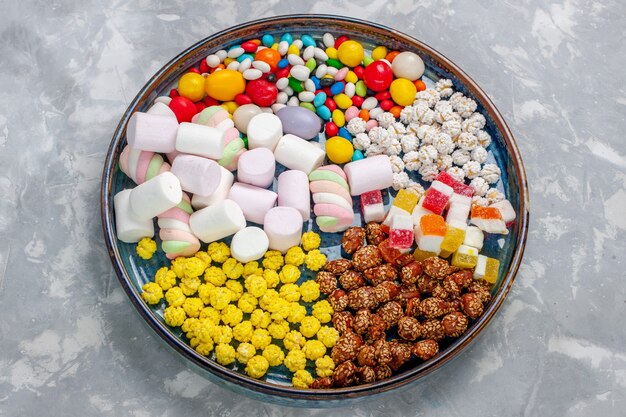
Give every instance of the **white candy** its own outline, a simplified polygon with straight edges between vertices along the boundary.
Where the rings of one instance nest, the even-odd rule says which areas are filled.
[[[273,113],[277,113],[281,108],[286,107],[286,105],[281,103],[274,103],[271,107],[271,109]]]
[[[290,106],[295,107],[299,105],[299,99],[295,96],[294,96],[290,98],[287,103],[287,106]]]
[[[280,41],[278,47],[278,51],[282,57],[283,56],[287,53],[289,47],[289,43],[286,41]]]
[[[167,153],[175,151],[176,133],[179,126],[177,120],[173,117],[156,114],[151,114],[139,112],[135,112],[130,118],[128,122],[126,131],[128,144],[133,148],[148,151]]]
[[[315,76],[319,79],[321,79],[325,74],[326,76],[327,66],[324,64],[322,64],[316,68]]]
[[[414,230],[415,240],[420,250],[429,252],[433,252],[438,255],[441,251],[441,244],[444,238],[443,236],[436,236],[432,235],[424,236],[420,227],[416,226]]]
[[[266,148],[273,151],[283,134],[281,121],[276,115],[268,113],[262,113],[255,116],[250,119],[247,130],[249,149]]]
[[[326,61],[328,60],[328,56],[325,51],[320,48],[318,48],[316,47],[314,51],[314,56],[315,58],[325,62]]]
[[[311,102],[314,100],[315,96],[315,95],[313,92],[309,91],[303,91],[298,94],[298,97],[301,102]]]
[[[427,209],[423,208],[423,202],[425,198],[425,196],[421,196],[419,200],[417,205],[415,207],[412,212],[413,221],[417,228],[418,226],[419,228],[420,221],[423,216],[427,214],[434,214],[433,212]]]
[[[261,70],[255,69],[248,69],[243,72],[243,77],[247,80],[255,80],[261,78],[262,74],[263,74]]]
[[[154,101],[155,103],[159,102],[169,106],[170,102],[171,102],[172,98],[167,96],[158,96]]]
[[[302,54],[302,59],[303,57],[304,61],[308,61],[309,59],[314,57],[315,49],[315,47],[311,45],[307,47],[304,50]]]
[[[227,57],[230,58],[237,58],[242,55],[245,51],[243,48],[239,47],[237,47],[230,49],[227,53]]]
[[[482,249],[484,240],[484,235],[482,230],[475,226],[468,226],[465,230],[465,235],[463,243],[465,245],[473,247],[480,251]]]
[[[241,209],[234,201],[226,199],[204,208],[193,213],[190,217],[189,223],[194,235],[203,242],[208,243],[218,240],[233,234],[242,229],[246,226],[245,218]]]
[[[263,224],[265,215],[275,204],[277,199],[277,194],[269,190],[242,183],[234,183],[229,192],[228,198],[239,205],[247,221],[253,222],[259,224]]]
[[[325,33],[322,38],[324,45],[328,48],[334,47],[335,40],[334,37],[331,33]]]
[[[238,71],[242,73],[242,74],[249,69],[250,69],[252,61],[251,59],[244,59],[244,60],[240,62],[240,64],[238,68]]]
[[[305,63],[303,59],[299,56],[295,54],[289,54],[287,57],[287,59],[290,65],[294,66],[299,65],[303,66]]]
[[[337,194],[320,192],[321,193],[313,193],[313,200],[315,204],[331,204],[339,206],[351,212],[353,209],[352,205],[347,202],[344,198]],[[382,204],[380,204],[382,213],[380,217],[379,222],[383,220],[384,216],[384,208]]]
[[[516,213],[510,202],[507,200],[504,200],[491,204],[490,207],[497,207],[500,212],[504,221],[507,225],[515,220],[516,216]]]
[[[310,69],[307,67],[303,65],[295,65],[290,69],[290,74],[296,79],[300,81],[305,81],[309,78],[310,74]]]
[[[246,227],[239,231],[233,236],[230,247],[232,256],[239,262],[244,263],[260,259],[267,252],[269,244],[269,240],[265,232],[261,229],[257,227]]]
[[[156,221],[160,229],[173,229],[187,232],[191,234],[192,232],[188,224],[179,220],[171,218],[160,218]]]
[[[309,79],[304,82],[304,86],[305,90],[312,92],[314,92],[316,91],[316,87],[314,82],[310,79]]]
[[[450,224],[454,221],[455,222],[455,227],[460,228],[464,230],[467,226],[467,221],[470,211],[470,205],[462,202],[453,201],[450,205],[447,212],[446,217],[446,222]],[[463,224],[465,227],[458,227],[459,224]],[[458,195],[454,194],[453,198]]]
[[[392,223],[395,216],[399,215],[403,216],[407,216],[411,214],[410,213],[403,209],[392,205],[386,214],[383,224],[384,225],[390,228],[391,228]]]
[[[276,250],[285,253],[291,247],[299,245],[302,233],[302,224],[303,220],[298,210],[291,207],[275,207],[267,212],[264,221],[264,230],[269,239],[269,249]]]
[[[283,206],[295,208],[299,211],[304,221],[310,220],[310,197],[308,176],[302,171],[296,170],[287,170],[280,174],[277,179],[278,201],[278,206]],[[337,196],[342,201],[347,204],[341,197]],[[349,206],[349,210],[353,209]]]
[[[351,82],[349,82],[345,85],[345,89],[344,92],[348,97],[352,98],[355,94],[355,84]]]
[[[374,97],[368,97],[368,98],[364,100],[361,107],[362,107],[362,109],[368,110],[368,111],[373,109],[377,106],[378,102],[378,100]]]
[[[214,54],[207,56],[205,60],[208,66],[212,68],[214,68],[218,66],[221,62],[221,60],[219,56]]]
[[[351,195],[356,196],[369,191],[385,189],[391,186],[393,182],[393,171],[388,156],[384,155],[378,155],[349,163],[345,165],[344,170],[348,179]]]
[[[394,75],[398,78],[405,78],[409,80],[414,81],[418,79],[423,75],[425,68],[423,60],[414,52],[406,51],[399,54],[393,59],[393,63],[391,65]]]
[[[283,91],[282,91],[277,94],[276,103],[281,104],[286,104],[289,99],[289,98],[288,94]]]
[[[325,156],[325,152],[317,143],[308,141],[291,134],[287,134],[280,139],[274,151],[275,160],[288,168],[302,171],[308,175],[312,171],[320,166],[323,162]]]
[[[473,278],[479,280],[484,278],[486,271],[487,257],[479,254],[478,256],[477,263],[474,269],[474,271]]]
[[[232,61],[227,65],[226,69],[233,70],[238,70],[240,63],[237,61]]]
[[[148,109],[146,113],[149,114],[153,114],[171,117],[176,117],[175,114],[168,105],[164,103],[159,101],[155,101],[153,105]]]
[[[182,154],[176,157],[172,164],[171,171],[179,180],[183,190],[187,191],[193,194],[198,194],[202,196],[211,196],[218,187],[221,181],[221,174],[220,165],[212,160],[198,156]]]
[[[178,178],[172,172],[164,172],[145,182],[132,189],[129,200],[130,209],[133,211],[135,217],[140,220],[146,220],[151,219],[164,212],[178,205],[182,199],[182,192],[181,185]]]
[[[288,87],[289,81],[287,77],[285,77],[278,79],[276,82],[276,87],[281,91]]]
[[[194,123],[183,122],[179,126],[176,138],[176,149],[178,152],[196,155],[213,159],[219,159],[223,156],[225,144],[224,139],[224,131],[215,127],[211,127]]]
[[[274,155],[269,149],[263,148],[258,148],[243,153],[238,160],[237,177],[239,181],[248,184],[263,188],[269,187],[273,182],[275,171],[275,162]]]
[[[141,220],[136,218],[130,208],[130,194],[132,190],[123,190],[116,194],[114,198],[115,221],[117,238],[122,241],[128,243],[135,243],[145,237],[154,237],[154,228],[152,219]]]
[[[197,210],[214,204],[227,198],[229,192],[234,180],[234,174],[222,166],[220,166],[220,173],[221,171],[220,181],[217,187],[210,196],[202,196],[198,194],[194,194],[191,200],[192,207]]]
[[[229,53],[225,50],[223,49],[218,51],[214,54],[220,59],[220,62],[222,62],[227,58],[228,54]]]
[[[267,62],[257,60],[252,62],[252,67],[259,70],[264,73],[270,72],[271,68],[270,66]]]
[[[337,68],[328,66],[326,71],[328,75],[330,75],[334,77],[338,72],[339,70]]]

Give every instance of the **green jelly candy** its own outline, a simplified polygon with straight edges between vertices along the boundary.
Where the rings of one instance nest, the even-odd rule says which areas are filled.
[[[289,77],[289,84],[288,82],[289,87],[293,89],[294,92],[298,93],[303,91],[304,89],[302,82],[292,77]]]
[[[315,70],[316,66],[316,62],[314,58],[309,58],[311,59],[307,60],[305,66],[310,69],[311,73],[312,72]]]
[[[316,218],[316,222],[318,226],[325,227],[335,226],[339,220],[335,217],[329,216],[317,216]]]
[[[315,107],[312,103],[308,102],[302,102],[301,104],[300,102],[300,107],[302,107],[307,109],[313,112],[315,112]]]
[[[169,253],[177,253],[182,251],[188,248],[190,244],[189,242],[177,241],[165,241],[163,242],[162,243],[162,248],[164,252]]]
[[[355,85],[355,94],[361,97],[365,97],[367,93],[367,88],[365,83],[363,80],[359,80]]]
[[[326,62],[327,65],[339,69],[343,68],[344,66],[339,60],[335,59],[328,59]]]
[[[364,66],[368,66],[370,64],[374,61],[371,57],[365,56],[363,61],[364,65]]]

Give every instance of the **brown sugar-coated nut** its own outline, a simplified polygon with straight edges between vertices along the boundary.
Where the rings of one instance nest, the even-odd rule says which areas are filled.
[[[376,350],[376,356],[377,360],[380,365],[389,365],[393,359],[393,355],[390,344],[383,339],[382,339],[374,343],[374,346]]]
[[[454,277],[456,273],[448,276],[444,278],[443,285],[443,289],[449,297],[456,298],[460,297],[462,289],[462,286],[458,284]]]
[[[354,267],[357,271],[364,271],[370,268],[376,267],[382,263],[382,259],[381,254],[377,246],[371,245],[360,247],[356,252],[355,252],[352,259],[352,263]]]
[[[430,359],[435,356],[439,352],[439,348],[438,343],[434,340],[423,340],[415,343],[413,350],[413,352],[416,356],[425,361]]]
[[[363,345],[359,351],[356,359],[357,363],[361,366],[373,366],[377,364],[376,355],[376,349],[371,345]]]
[[[361,334],[365,334],[370,325],[372,313],[368,310],[362,309],[357,311],[354,317],[353,325],[353,329],[356,333]]]
[[[331,272],[336,275],[339,275],[348,270],[352,268],[352,262],[347,259],[335,259],[337,260],[327,261],[324,267],[325,271]]]
[[[363,343],[362,337],[352,332],[348,332],[341,336],[331,351],[331,357],[336,364],[338,364],[355,359]]]
[[[474,282],[472,271],[467,269],[464,269],[449,275],[461,288],[468,288],[472,282]]]
[[[349,291],[353,290],[360,287],[364,286],[366,282],[361,273],[353,270],[349,270],[341,274],[339,281],[344,290]]]
[[[458,268],[453,266],[449,265],[447,261],[443,259],[436,257],[431,257],[423,260],[423,269],[426,274],[436,279],[442,280],[446,276],[458,270]]]
[[[375,308],[378,304],[376,297],[375,291],[373,287],[360,287],[348,293],[348,306],[354,310],[365,309],[371,309]]]
[[[435,287],[438,283],[435,279],[427,275],[423,275],[418,279],[417,283],[417,287],[419,291],[423,294],[425,293],[430,294]]]
[[[398,273],[396,267],[390,264],[386,263],[376,267],[365,270],[364,273],[365,278],[373,285],[377,285],[383,282],[388,281],[394,281],[397,277]]]
[[[466,316],[462,313],[457,311],[458,312],[453,312],[443,317],[442,321],[442,325],[444,329],[445,334],[449,337],[458,337],[464,333],[467,329],[468,325],[468,320]]]
[[[367,243],[370,245],[378,245],[387,238],[387,236],[379,223],[371,222],[366,225],[366,233]]]
[[[427,339],[432,339],[437,341],[443,339],[445,335],[444,329],[440,321],[436,319],[431,319],[425,321],[421,323],[422,327],[422,338]]]
[[[399,292],[395,299],[401,303],[405,308],[408,301],[414,298],[420,299],[421,295],[417,288],[415,284],[402,284],[399,288]]]
[[[326,377],[319,377],[315,379],[314,380],[310,385],[311,390],[312,389],[325,389],[332,388],[333,384],[333,379],[330,375]]]
[[[463,312],[468,316],[473,319],[479,317],[483,312],[483,304],[479,296],[475,293],[466,293],[461,298],[461,304]]]
[[[352,331],[353,327],[354,318],[349,311],[342,311],[340,312],[336,312],[333,314],[332,321],[334,327],[335,327],[341,336],[347,333]]]
[[[398,322],[398,335],[402,338],[406,340],[413,341],[421,337],[422,331],[421,325],[416,318],[406,316],[401,318]]]
[[[450,311],[450,306],[448,302],[437,297],[430,297],[421,301],[420,306],[420,315],[424,316],[427,319],[436,318],[441,316],[445,314]]]
[[[358,249],[364,245],[366,233],[364,228],[355,226],[351,226],[344,233],[342,239],[342,247],[345,252],[350,255],[354,253]]]
[[[329,295],[328,300],[332,307],[335,312],[339,312],[345,310],[348,304],[348,296],[345,290],[340,289],[336,289]]]
[[[394,282],[386,281],[374,287],[376,299],[379,304],[387,302],[392,300],[397,297],[400,293],[400,286]]]
[[[400,303],[396,301],[391,301],[384,304],[377,310],[377,314],[382,318],[386,325],[388,329],[396,325],[399,319],[404,316],[404,312]]]
[[[358,369],[357,380],[358,378],[359,383],[363,384],[375,382],[376,380],[376,373],[373,367],[371,366],[362,366],[362,367]]]
[[[389,343],[391,350],[393,359],[389,365],[393,371],[397,371],[403,364],[410,360],[412,351],[412,346],[406,343],[402,343],[395,340]]]
[[[408,283],[412,284],[416,283],[418,279],[422,273],[422,263],[414,261],[402,267],[400,275],[402,283]]]
[[[370,321],[370,325],[367,332],[367,340],[371,341],[379,339],[385,337],[386,324],[382,318],[377,314],[375,313],[371,315]]]
[[[489,285],[480,281],[474,281],[469,285],[468,289],[470,293],[475,293],[480,299],[483,304],[487,303],[491,300],[491,296],[490,289]]]
[[[417,317],[420,313],[420,300],[418,297],[414,297],[416,298],[409,299],[405,308],[405,312],[406,316],[413,317]]]
[[[387,365],[380,365],[375,367],[374,368],[374,369],[376,373],[376,380],[381,380],[386,379],[392,376],[392,372],[391,368]]]
[[[450,298],[450,294],[446,291],[443,285],[439,284],[433,288],[431,293],[433,297],[441,298],[442,299],[446,299]]]
[[[327,271],[319,271],[316,277],[316,282],[319,284],[320,292],[327,295],[333,292],[337,287],[337,280],[335,276],[331,273]]]
[[[335,387],[346,387],[354,384],[356,378],[357,368],[355,364],[350,361],[339,364],[333,373],[333,383]]]
[[[396,266],[401,268],[402,267],[411,263],[412,262],[414,262],[414,258],[412,254],[408,253],[404,254],[403,254],[397,258],[394,262]]]

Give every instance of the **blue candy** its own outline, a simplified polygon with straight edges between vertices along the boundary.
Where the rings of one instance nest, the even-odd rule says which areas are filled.
[[[289,64],[288,60],[283,58],[283,59],[280,60],[277,65],[279,69],[286,68]]]
[[[323,105],[318,107],[317,106],[316,111],[317,115],[324,120],[329,120],[331,117],[331,112],[327,106]]]
[[[315,46],[315,40],[309,35],[306,34],[301,36],[301,40],[303,44],[304,47],[313,46]]]
[[[253,60],[254,59],[252,55],[245,53],[241,55],[237,58],[237,61],[241,63],[242,62],[247,59]]]
[[[343,92],[345,87],[345,83],[342,81],[340,81],[335,83],[330,87],[330,91],[332,95],[336,95],[339,94]]]
[[[364,156],[361,150],[356,150],[353,152],[352,161],[356,161],[359,160],[364,159]]]
[[[269,48],[270,47],[274,44],[274,38],[273,36],[269,34],[265,34],[264,36],[263,34],[262,41],[263,45]]]
[[[314,106],[317,107],[323,106],[325,102],[327,98],[327,97],[326,93],[322,92],[319,92],[315,97],[313,101]]]
[[[291,45],[293,41],[293,38],[291,34],[290,33],[286,33],[282,35],[281,40],[282,41],[287,41],[288,44]]]
[[[315,76],[311,76],[310,78],[313,82],[315,86],[316,90],[323,88],[321,86],[320,79]]]
[[[341,127],[338,131],[338,136],[340,136],[350,141],[352,141],[352,136],[349,132],[345,127]]]

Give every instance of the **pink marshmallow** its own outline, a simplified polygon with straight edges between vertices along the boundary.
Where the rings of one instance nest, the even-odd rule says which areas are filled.
[[[283,206],[292,207],[298,210],[302,216],[304,221],[310,220],[310,197],[308,176],[303,171],[293,170],[286,170],[278,176],[278,206]]]
[[[136,112],[129,119],[126,130],[128,144],[133,148],[148,151],[168,153],[175,150],[176,136],[179,124],[175,118],[158,114],[152,114]]]
[[[349,193],[345,188],[335,182],[324,180],[319,181],[314,181],[309,184],[312,193],[329,193],[336,194],[340,196],[346,200],[352,206],[352,199]]]
[[[274,154],[268,148],[256,148],[243,153],[239,158],[238,163],[237,179],[241,182],[259,187],[266,188],[272,184],[274,178],[275,168],[275,162]]]
[[[238,204],[247,220],[259,224],[263,224],[266,213],[275,205],[277,198],[277,194],[269,190],[242,183],[234,183],[230,190],[228,198],[232,200]]]
[[[219,165],[213,160],[193,155],[179,155],[174,161],[171,168],[171,172],[179,178],[183,190],[203,196],[210,196],[217,188],[220,183],[221,177],[221,170]]]

